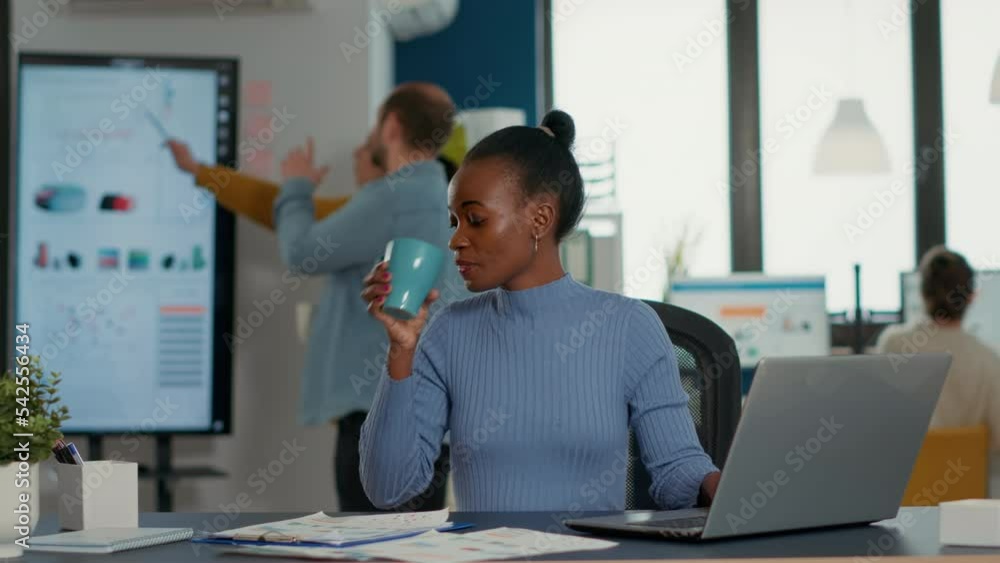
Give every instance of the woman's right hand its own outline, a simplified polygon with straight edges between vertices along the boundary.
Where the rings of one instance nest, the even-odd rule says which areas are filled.
[[[409,320],[401,320],[391,316],[381,309],[386,297],[392,291],[391,280],[391,274],[388,270],[387,263],[383,261],[376,265],[363,281],[364,287],[360,296],[368,303],[368,313],[385,326],[392,347],[398,347],[404,351],[411,351],[415,349],[421,332],[426,322],[429,312],[429,306],[437,299],[439,294],[438,290],[432,290],[423,303],[417,316]]]
[[[188,145],[181,141],[176,139],[171,139],[166,142],[166,145],[169,149],[176,165],[181,170],[196,176],[200,164],[193,156]]]

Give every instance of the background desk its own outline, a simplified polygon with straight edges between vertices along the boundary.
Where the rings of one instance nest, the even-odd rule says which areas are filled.
[[[641,539],[614,538],[621,544],[616,548],[592,552],[582,552],[537,558],[543,560],[686,559],[764,557],[856,557],[874,563],[882,556],[956,554],[990,554],[1000,561],[1000,550],[944,547],[938,543],[938,513],[936,508],[903,508],[914,516],[905,527],[900,518],[878,525],[824,530],[701,543],[688,543]],[[280,561],[275,558],[225,556],[215,547],[182,542],[117,554],[113,556],[27,552],[22,560],[26,563],[110,561],[114,563],[141,561],[149,563],[171,563],[194,560],[216,560],[227,563]],[[245,513],[232,518],[222,513],[145,513],[140,516],[140,525],[147,527],[192,527],[196,529],[224,529],[296,517],[302,514],[274,513]],[[452,521],[474,522],[478,529],[506,526],[548,531],[567,531],[558,523],[567,515],[556,512],[512,513],[459,513],[452,514]],[[42,519],[34,535],[56,532],[57,522],[53,515]]]

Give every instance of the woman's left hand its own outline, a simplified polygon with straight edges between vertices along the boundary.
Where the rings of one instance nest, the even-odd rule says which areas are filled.
[[[721,472],[716,471],[709,474],[703,479],[698,498],[697,506],[710,506],[715,497],[718,486],[721,479]]]
[[[309,137],[305,146],[296,147],[289,152],[281,164],[281,172],[283,177],[286,181],[292,178],[303,177],[308,179],[315,185],[319,185],[330,169],[329,165],[317,168],[314,164],[314,142],[312,137]]]

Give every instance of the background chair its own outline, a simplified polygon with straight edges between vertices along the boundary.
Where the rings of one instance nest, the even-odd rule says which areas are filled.
[[[737,350],[733,339],[721,328],[710,320],[694,312],[668,304],[646,300],[662,321],[674,348],[679,366],[682,386],[689,395],[689,406],[702,446],[718,467],[722,468],[730,447],[740,414],[741,402],[741,372]],[[642,462],[635,437],[629,434],[629,464],[626,482],[626,509],[654,509],[658,508],[649,494],[651,479]]]
[[[987,497],[989,466],[989,432],[985,425],[972,427],[932,429],[928,431],[916,461],[901,504],[905,506],[935,506],[944,501]]]

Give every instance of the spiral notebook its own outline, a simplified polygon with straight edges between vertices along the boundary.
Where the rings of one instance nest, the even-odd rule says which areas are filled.
[[[87,530],[32,537],[30,549],[34,551],[85,553],[110,553],[153,546],[168,543],[187,540],[193,536],[193,530],[189,528],[96,528]]]

